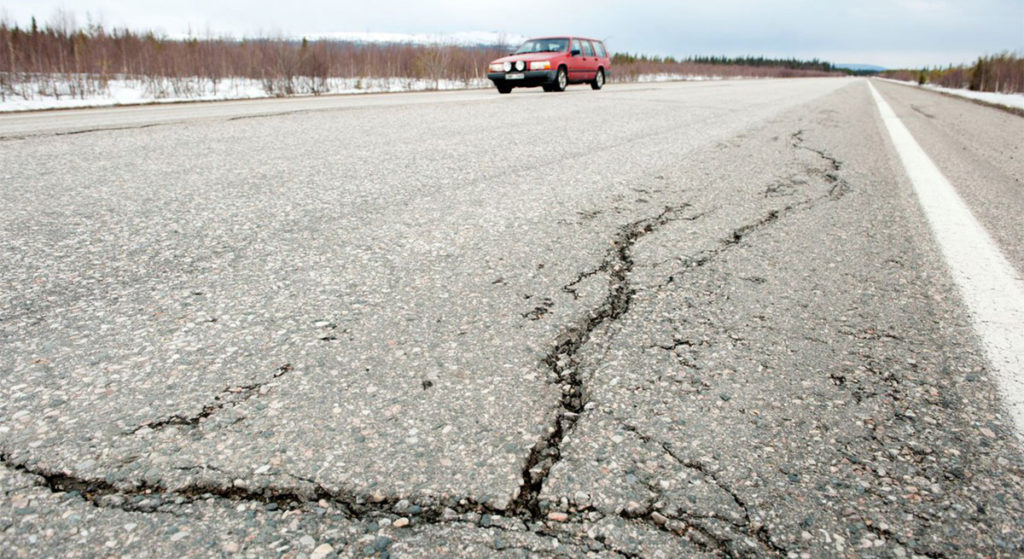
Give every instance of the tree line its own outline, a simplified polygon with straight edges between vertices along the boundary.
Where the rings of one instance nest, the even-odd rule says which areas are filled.
[[[803,60],[793,58],[783,59],[760,56],[744,56],[738,57],[716,56],[692,56],[679,59],[671,56],[661,57],[655,56],[635,55],[624,53],[615,55],[615,62],[620,63],[648,62],[670,64],[689,63],[714,66],[742,66],[756,68],[777,68],[793,70],[805,70],[829,73],[837,70],[832,64],[817,59]]]
[[[891,70],[881,73],[881,76],[905,81],[913,81],[922,85],[929,84],[958,89],[968,89],[974,91],[1006,93],[1024,93],[1024,57],[1017,53],[1004,52],[996,55],[981,56],[971,65],[950,65],[944,68],[931,68]]]
[[[840,76],[845,74],[835,69],[831,63],[817,61],[803,61],[795,59],[776,59],[761,57],[692,56],[678,59],[671,56],[650,56],[639,54],[617,53],[612,56],[613,76],[617,76],[628,81],[644,74],[662,74],[727,77],[771,78]]]
[[[322,93],[326,90],[328,78],[370,77],[468,81],[485,77],[487,62],[503,53],[498,46],[488,48],[445,45],[386,44],[363,44],[350,42],[295,40],[270,37],[239,40],[213,37],[179,40],[127,29],[107,29],[98,25],[81,28],[54,26],[40,27],[34,20],[28,29],[0,22],[0,91],[17,96],[19,87],[42,88],[37,92],[21,91],[26,94],[60,95],[61,91],[45,89],[61,84],[67,95],[83,97],[103,90],[109,80],[116,78],[140,79],[162,90],[153,92],[155,97],[188,96],[188,88],[203,79],[214,86],[226,78],[246,78],[260,81],[268,94]]]

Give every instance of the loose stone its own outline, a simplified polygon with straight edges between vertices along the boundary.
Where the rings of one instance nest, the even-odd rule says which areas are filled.
[[[646,507],[640,503],[635,501],[631,501],[627,503],[625,510],[626,513],[631,516],[638,516],[644,513],[646,509]]]
[[[333,548],[330,544],[325,543],[318,546],[314,549],[310,556],[310,559],[324,559],[335,550]]]

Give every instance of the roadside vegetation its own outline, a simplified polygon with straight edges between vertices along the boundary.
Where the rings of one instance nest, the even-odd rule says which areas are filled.
[[[830,63],[816,60],[804,61],[793,59],[775,59],[760,57],[740,57],[696,56],[682,59],[617,53],[612,56],[613,73],[612,77],[621,81],[637,81],[641,76],[662,75],[733,78],[806,77],[839,76],[846,74],[834,68]]]
[[[319,94],[331,91],[338,78],[352,78],[358,90],[361,80],[386,79],[427,81],[439,88],[441,80],[468,83],[485,78],[486,63],[503,52],[496,46],[475,48],[446,45],[364,44],[329,41],[294,41],[277,38],[235,39],[210,37],[179,40],[158,36],[151,32],[139,33],[126,29],[107,29],[96,24],[84,28],[62,25],[40,27],[34,20],[28,30],[0,22],[0,96],[85,98],[107,92],[112,80],[128,81],[143,88],[152,98],[189,97],[214,92],[232,80],[243,79],[258,83],[267,95]]]
[[[929,84],[956,89],[967,89],[973,91],[1003,93],[1024,93],[1024,58],[1018,53],[1005,52],[1000,54],[979,57],[973,65],[949,66],[945,68],[934,68],[891,70],[879,74],[883,77],[905,81],[912,81],[922,85]]]
[[[114,96],[118,90],[131,89],[145,99],[212,98],[219,96],[281,96],[363,90],[437,89],[487,86],[486,63],[511,51],[512,45],[479,45],[363,43],[328,40],[295,40],[267,37],[242,40],[212,36],[177,39],[122,28],[110,29],[94,22],[80,27],[69,12],[58,12],[47,24],[41,25],[33,18],[27,27],[0,21],[0,100],[83,99]],[[616,81],[640,81],[670,79],[796,77],[838,75],[827,62],[752,58],[696,57],[682,60],[617,53],[611,77]]]

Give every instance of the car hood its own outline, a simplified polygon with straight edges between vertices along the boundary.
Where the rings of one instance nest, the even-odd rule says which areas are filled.
[[[516,54],[507,56],[491,61],[492,64],[495,63],[513,62],[521,60],[526,62],[542,60],[548,60],[562,53],[558,52],[540,52],[536,53],[532,53]]]

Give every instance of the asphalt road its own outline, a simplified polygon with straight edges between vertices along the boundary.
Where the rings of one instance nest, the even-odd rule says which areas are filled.
[[[1024,553],[1024,457],[981,347],[862,79],[740,81],[574,88],[563,94],[480,91],[215,103],[0,116],[0,546],[2,557],[886,557],[1016,557]],[[875,85],[1019,268],[1024,267],[1022,117],[894,84]]]

